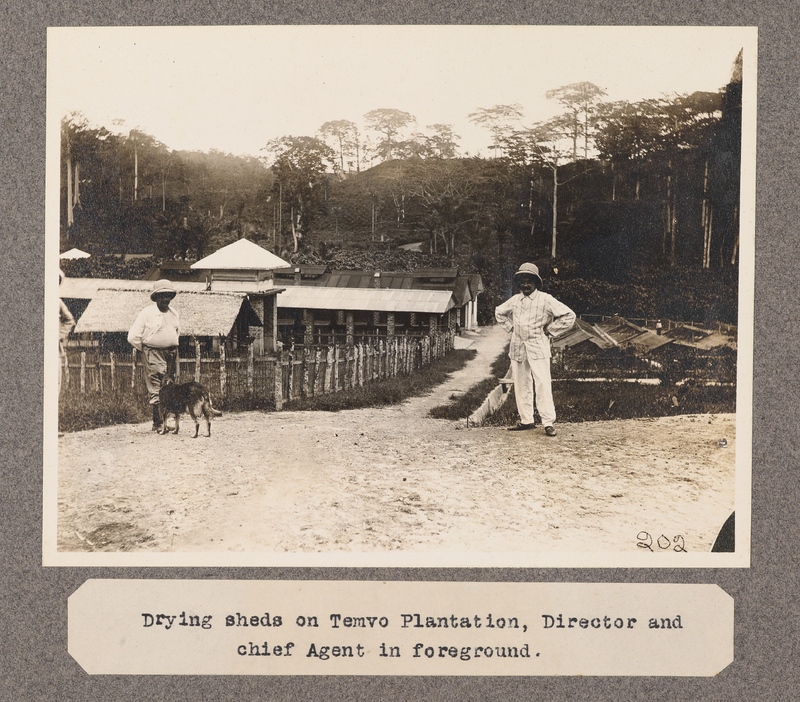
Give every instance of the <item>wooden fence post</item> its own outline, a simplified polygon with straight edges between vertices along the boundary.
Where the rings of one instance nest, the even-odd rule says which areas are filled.
[[[339,389],[339,375],[340,353],[340,347],[334,344],[334,348],[333,352],[334,356],[332,378],[333,391],[338,393]]]
[[[101,392],[101,385],[102,381],[101,376],[101,366],[100,361],[99,350],[95,347],[94,354],[95,358],[94,367],[95,372],[94,375],[94,389],[96,393]]]
[[[115,355],[113,351],[109,352],[110,372],[111,388],[112,392],[116,390],[116,374],[115,359]]]
[[[224,337],[220,337],[220,370],[219,374],[221,395],[223,399],[225,398],[227,381],[226,360],[226,355]]]
[[[132,393],[135,389],[136,365],[137,349],[133,348],[131,358],[131,378],[130,387]]]
[[[354,345],[348,347],[348,387],[353,389],[356,385],[356,349]]]
[[[307,345],[303,348],[302,363],[302,375],[303,379],[302,384],[302,397],[309,397],[311,393],[310,390],[310,353]]]
[[[200,383],[201,381],[201,354],[200,343],[196,337],[193,337],[193,340],[195,352],[195,361],[194,378],[195,382]]]
[[[86,352],[81,350],[80,363],[80,390],[81,394],[85,394],[86,374]]]
[[[275,364],[273,389],[274,393],[274,400],[276,411],[281,411],[283,408],[283,351],[278,351],[276,355]]]
[[[287,400],[290,401],[293,399],[293,387],[294,365],[294,352],[289,352],[287,356],[288,360],[288,371],[287,394]]]
[[[69,370],[70,366],[69,362],[69,358],[67,354],[65,354],[63,360],[64,369],[63,370],[63,375],[64,387],[69,388],[70,379],[69,374]]]
[[[324,386],[325,376],[320,370],[322,359],[322,352],[320,347],[316,348],[315,358],[314,381],[312,391],[313,395],[324,394],[325,390]]]
[[[246,374],[247,390],[252,393],[254,380],[254,345],[251,343],[248,348],[248,352]]]
[[[333,392],[333,369],[332,365],[334,361],[334,350],[329,345],[326,356],[326,363],[324,381],[324,392]]]

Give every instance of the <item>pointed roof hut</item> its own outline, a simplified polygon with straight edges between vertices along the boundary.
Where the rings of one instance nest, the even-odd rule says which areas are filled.
[[[191,265],[191,269],[198,269],[220,271],[268,270],[291,265],[269,251],[246,239],[239,239],[196,262]]]

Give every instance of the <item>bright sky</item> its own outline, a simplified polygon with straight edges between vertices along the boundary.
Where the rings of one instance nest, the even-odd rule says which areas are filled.
[[[51,132],[63,115],[80,110],[92,124],[123,132],[138,127],[174,149],[209,150],[255,155],[272,138],[288,135],[313,135],[328,120],[348,119],[363,127],[363,114],[375,108],[396,108],[415,115],[420,132],[431,123],[453,123],[462,152],[488,154],[489,133],[469,122],[466,116],[478,108],[517,102],[523,106],[525,126],[560,112],[557,102],[545,99],[545,91],[578,81],[590,81],[607,91],[609,100],[635,100],[667,94],[718,90],[728,82],[735,57],[742,46],[752,49],[743,60],[755,60],[754,28],[451,26],[274,26],[270,27],[221,27],[57,28],[48,32],[48,122]]]

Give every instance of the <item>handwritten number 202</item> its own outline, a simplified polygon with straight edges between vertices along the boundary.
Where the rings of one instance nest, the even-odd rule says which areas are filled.
[[[656,550],[668,550],[671,546],[673,551],[678,552],[686,552],[684,536],[680,535],[676,535],[671,540],[666,536],[662,534],[654,541],[653,537],[648,532],[642,531],[637,534],[637,547],[646,549],[652,552]]]

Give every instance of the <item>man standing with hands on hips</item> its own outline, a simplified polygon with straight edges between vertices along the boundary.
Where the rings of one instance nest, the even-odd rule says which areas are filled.
[[[161,378],[169,371],[174,373],[179,339],[179,317],[177,311],[170,307],[170,302],[176,295],[176,290],[172,282],[164,278],[155,282],[150,297],[155,304],[146,306],[139,314],[129,332],[127,339],[130,344],[142,353],[146,369],[145,381],[153,416],[153,431],[161,430],[162,424],[159,409],[159,393],[161,386]]]
[[[520,422],[508,430],[520,431],[534,428],[534,387],[536,403],[547,437],[557,436],[553,425],[556,416],[552,392],[550,363],[551,359],[550,339],[567,331],[573,326],[576,316],[571,309],[550,295],[541,291],[542,281],[537,266],[531,263],[523,263],[513,277],[519,292],[496,308],[495,314],[497,322],[507,331],[511,333],[509,352],[515,396]]]

